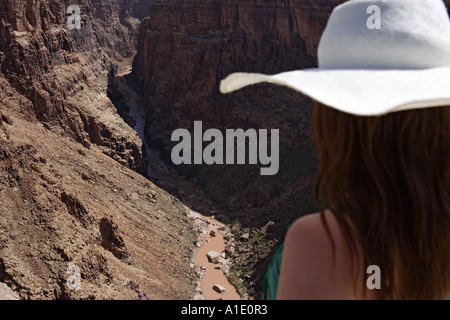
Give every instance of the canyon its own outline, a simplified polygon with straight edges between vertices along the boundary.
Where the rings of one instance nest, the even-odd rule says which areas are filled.
[[[121,119],[107,94],[107,74],[111,66],[131,61],[137,40],[137,27],[149,3],[145,1],[78,1],[81,11],[81,30],[66,29],[66,10],[71,1],[35,1],[1,0],[0,5],[0,130],[0,281],[2,298],[21,299],[186,299],[192,297],[197,274],[190,264],[197,235],[181,202],[138,173],[142,165],[142,142],[137,133]],[[69,269],[81,271],[81,285],[73,291],[68,285]]]
[[[312,194],[317,159],[310,129],[312,101],[288,89],[262,84],[228,95],[219,93],[219,82],[232,72],[260,72],[269,74],[316,66],[319,39],[332,9],[344,0],[296,0],[292,1],[170,0],[77,0],[81,13],[81,29],[68,30],[66,8],[74,4],[68,0],[0,0],[0,299],[199,299],[198,277],[203,275],[194,260],[223,275],[205,260],[204,251],[213,240],[210,232],[225,231],[218,238],[229,261],[226,274],[240,296],[253,299],[261,297],[263,277],[272,256],[281,243],[288,225],[296,218],[317,210]],[[260,176],[258,165],[173,165],[171,133],[180,127],[193,132],[195,121],[202,121],[204,130],[215,128],[221,131],[232,128],[280,129],[279,172],[273,176]],[[81,271],[81,287],[76,291],[66,285],[73,265]],[[134,91],[128,90],[119,78],[125,78]],[[217,299],[221,296],[207,291],[207,298]],[[122,96],[129,93],[128,101]]]

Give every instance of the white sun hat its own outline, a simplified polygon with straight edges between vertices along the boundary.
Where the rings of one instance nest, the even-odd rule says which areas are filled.
[[[318,51],[319,68],[286,72],[275,75],[267,75],[252,73],[234,73],[221,82],[220,89],[221,93],[229,93],[250,85],[266,82],[289,87],[333,108],[348,113],[361,116],[378,116],[397,111],[450,105],[450,20],[445,6],[442,0],[351,0],[338,6],[333,10],[319,44]]]

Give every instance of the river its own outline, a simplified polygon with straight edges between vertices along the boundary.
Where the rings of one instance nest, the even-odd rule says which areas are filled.
[[[208,252],[214,251],[220,254],[225,250],[225,240],[223,235],[230,229],[224,224],[211,215],[212,212],[217,212],[207,200],[203,192],[198,185],[178,175],[176,171],[171,168],[161,160],[159,152],[148,147],[145,141],[145,120],[143,112],[139,106],[137,93],[126,84],[126,76],[132,71],[128,71],[123,73],[118,74],[115,80],[118,86],[118,90],[122,92],[126,98],[129,109],[129,116],[133,118],[136,123],[133,129],[137,132],[143,143],[148,160],[147,176],[150,180],[157,179],[180,190],[182,194],[181,200],[190,216],[200,230],[201,236],[198,249],[195,253],[193,261],[199,273],[200,279],[194,299],[198,299],[215,300],[219,299],[228,300],[240,300],[241,298],[235,288],[228,280],[225,274],[229,262],[221,256],[218,263],[209,262],[207,256]],[[213,289],[214,285],[219,285],[226,289],[221,294]]]

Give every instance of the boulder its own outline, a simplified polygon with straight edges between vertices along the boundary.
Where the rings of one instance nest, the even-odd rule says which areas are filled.
[[[250,235],[249,233],[244,233],[246,234],[241,235],[241,239],[244,239],[248,240]]]
[[[206,255],[208,259],[208,261],[214,263],[220,258],[220,254],[218,252],[214,251],[211,251],[206,254]]]
[[[226,246],[225,251],[226,254],[230,255],[234,254],[235,250],[235,246],[234,244],[230,244]]]
[[[212,287],[214,288],[212,289],[218,293],[223,293],[227,290],[224,287],[218,284],[216,284]]]
[[[272,221],[269,221],[263,228],[262,226],[261,233],[266,234],[268,230],[269,231],[270,231],[274,228],[272,227],[276,224]]]
[[[11,117],[5,114],[3,114],[2,113],[1,118],[3,121],[4,122],[9,125],[12,125],[13,123],[12,119],[10,118]]]
[[[20,297],[9,287],[5,284],[0,282],[0,300],[20,300]]]

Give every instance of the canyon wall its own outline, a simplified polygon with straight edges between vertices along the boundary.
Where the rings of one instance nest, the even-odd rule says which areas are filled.
[[[141,23],[139,36],[138,53],[134,63],[136,78],[145,96],[145,101],[149,109],[149,120],[171,130],[178,126],[187,127],[195,118],[216,126],[227,124],[235,109],[241,107],[244,94],[246,102],[250,100],[261,105],[268,95],[261,97],[259,92],[253,95],[248,92],[227,97],[220,94],[218,88],[221,79],[233,72],[242,71],[271,73],[302,68],[313,67],[319,38],[333,7],[343,1],[214,1],[152,1],[150,16]],[[292,95],[292,101],[296,102],[297,96]],[[276,99],[271,99],[274,104],[278,104]]]
[[[90,0],[93,13],[93,31],[98,43],[107,54],[111,58],[119,61],[123,59],[132,57],[136,52],[138,30],[141,20],[145,18],[150,12],[150,8],[151,0],[117,0],[113,1],[95,0]]]
[[[116,118],[115,108],[97,84],[97,79],[100,73],[105,71],[111,62],[131,57],[134,52],[139,16],[132,16],[143,1],[91,1],[78,1],[81,12],[81,29],[68,30],[65,23],[70,15],[65,13],[71,1],[16,1],[2,0],[0,4],[0,58],[1,72],[11,87],[15,89],[28,100],[22,108],[32,111],[37,119],[53,130],[59,130],[63,133],[72,135],[77,141],[87,146],[94,143],[102,147],[107,154],[133,169],[139,169],[142,161],[141,144],[134,132],[125,126],[123,130],[111,122]],[[101,106],[98,108],[91,108],[92,104]],[[0,96],[6,94],[8,90],[4,90]]]
[[[0,291],[13,299],[186,299],[193,295],[195,272],[189,265],[195,234],[188,221],[186,212],[179,201],[135,172],[142,161],[141,142],[137,135],[118,115],[106,92],[105,80],[112,63],[133,57],[138,23],[150,1],[112,1],[0,0]],[[66,26],[66,8],[75,2],[81,8],[81,29],[68,30]]]
[[[301,95],[279,89],[273,91],[271,86],[259,85],[247,90],[229,95],[220,94],[218,88],[221,80],[233,72],[259,72],[272,74],[284,71],[314,67],[318,64],[316,54],[319,41],[332,9],[345,0],[305,0],[283,1],[272,0],[254,1],[210,0],[176,1],[162,1],[154,0],[150,7],[150,13],[140,26],[137,54],[134,61],[134,72],[136,83],[141,90],[148,113],[149,126],[155,126],[170,130],[180,127],[192,128],[192,120],[203,120],[207,127],[223,127],[233,123],[235,117],[240,118],[240,125],[252,121],[254,117],[247,117],[250,105],[266,108],[283,109],[286,103],[301,106],[304,100]],[[285,140],[299,139],[297,129],[285,128]],[[286,116],[284,120],[298,117],[300,113]],[[301,144],[301,141],[290,141],[295,145]],[[450,1],[444,0],[448,7]]]

